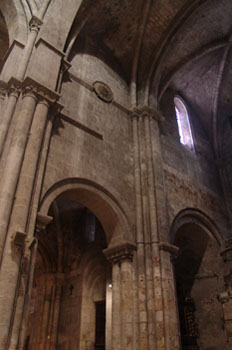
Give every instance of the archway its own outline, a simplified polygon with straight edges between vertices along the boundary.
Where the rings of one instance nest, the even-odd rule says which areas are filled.
[[[75,201],[60,196],[53,203],[49,210],[49,215],[53,217],[53,221],[48,225],[46,229],[37,233],[38,245],[38,252],[36,262],[27,335],[26,347],[31,350],[37,348],[42,349],[46,348],[53,349],[60,348],[84,349],[88,348],[105,350],[105,306],[107,291],[111,278],[109,265],[101,250],[107,247],[104,230],[94,214],[87,208]]]
[[[72,179],[55,185],[44,197],[40,209],[44,216],[53,218],[52,222],[48,224],[46,228],[37,233],[38,245],[38,250],[35,269],[25,346],[27,350],[48,348],[52,349],[60,348],[69,349],[94,349],[103,350],[110,347],[111,338],[112,290],[112,282],[111,267],[102,251],[110,246],[113,250],[118,244],[122,244],[127,232],[123,232],[122,227],[127,227],[126,218],[122,224],[119,218],[124,216],[111,196],[95,186]]]
[[[174,264],[175,273],[180,326],[181,342],[183,350],[192,350],[205,349],[220,350],[226,343],[226,335],[223,329],[221,305],[218,300],[218,294],[221,289],[223,284],[222,277],[222,263],[219,250],[220,246],[218,241],[215,237],[213,232],[208,229],[209,226],[213,227],[212,222],[203,214],[193,211],[191,216],[189,211],[184,214],[180,213],[173,226],[177,229],[172,232],[173,243],[179,248],[179,254]],[[205,223],[208,222],[208,227],[200,219],[204,218]]]

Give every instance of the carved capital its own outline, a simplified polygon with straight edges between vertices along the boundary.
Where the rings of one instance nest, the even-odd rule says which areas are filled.
[[[45,230],[46,226],[50,223],[52,222],[53,218],[53,217],[45,215],[41,213],[39,213],[37,214],[36,227],[36,234],[38,234],[42,231]]]
[[[13,77],[9,80],[9,81],[7,85],[8,85],[8,94],[9,96],[12,95],[16,97],[17,99],[21,91],[22,87],[22,82],[17,79]]]
[[[39,32],[40,29],[43,23],[43,21],[37,17],[36,16],[32,16],[32,17],[29,23],[29,27],[30,31],[34,31]]]
[[[120,245],[110,248],[104,249],[103,252],[109,262],[113,264],[117,263],[121,263],[122,261],[127,260],[132,261],[134,251],[136,251],[136,246],[134,243],[130,242],[127,242]]]
[[[159,122],[164,120],[164,117],[157,111],[159,110],[152,109],[147,106],[140,106],[135,108],[131,111],[130,115],[133,119],[136,116],[138,118],[140,117],[144,119],[145,118],[154,119]]]
[[[49,104],[53,104],[54,103],[59,99],[60,95],[54,91],[40,84],[40,83],[29,77],[27,77],[24,81],[22,85],[23,90],[23,94],[26,95],[31,93],[36,96],[38,100],[44,100],[48,102]]]

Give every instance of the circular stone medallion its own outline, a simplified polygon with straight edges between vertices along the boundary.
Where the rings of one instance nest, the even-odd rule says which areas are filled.
[[[93,87],[96,94],[99,98],[105,102],[109,103],[112,102],[113,98],[113,94],[112,91],[109,86],[102,82],[97,81],[93,83]]]

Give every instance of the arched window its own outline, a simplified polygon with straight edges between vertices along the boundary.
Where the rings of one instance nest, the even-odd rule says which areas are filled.
[[[192,134],[190,124],[188,113],[185,105],[183,101],[180,97],[176,96],[174,99],[175,108],[176,116],[178,127],[180,142],[191,150],[194,150],[194,146]]]

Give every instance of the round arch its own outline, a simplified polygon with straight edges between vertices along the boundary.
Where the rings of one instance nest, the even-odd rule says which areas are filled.
[[[39,212],[44,215],[47,215],[50,207],[52,203],[56,198],[61,197],[65,199],[75,200],[77,202],[83,205],[89,209],[94,213],[101,223],[105,232],[108,247],[112,247],[123,243],[127,241],[134,241],[134,236],[133,238],[131,227],[123,210],[110,193],[102,187],[88,180],[77,178],[72,178],[63,180],[55,184],[47,191],[42,200],[40,205]]]
[[[199,210],[191,208],[187,208],[179,212],[176,216],[171,226],[170,233],[170,240],[171,244],[173,244],[175,239],[175,235],[179,228],[185,224],[192,223],[196,224],[200,227],[207,233],[209,237],[215,239],[217,243],[221,248],[222,244],[222,238],[216,225],[206,214]]]

